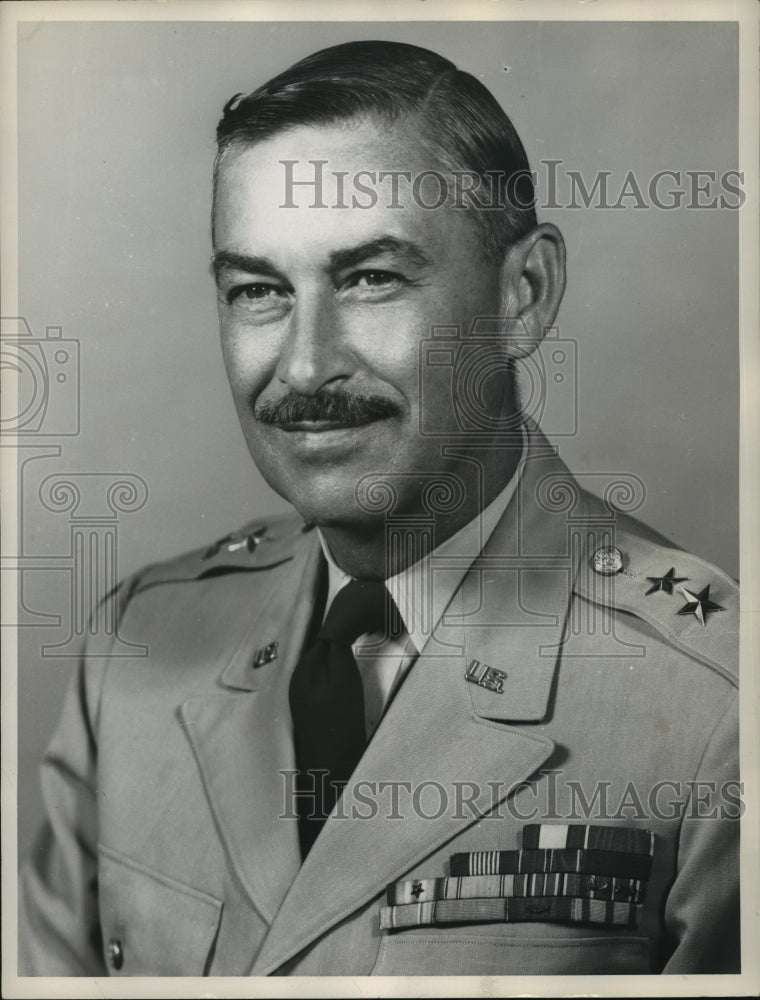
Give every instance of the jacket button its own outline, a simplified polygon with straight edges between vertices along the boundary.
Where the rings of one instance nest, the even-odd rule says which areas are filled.
[[[108,962],[113,969],[118,971],[122,968],[124,959],[124,951],[121,939],[113,938],[108,942],[107,951]]]
[[[604,576],[611,576],[616,574],[622,570],[623,566],[623,556],[619,549],[613,546],[602,546],[595,551],[592,557],[592,567],[595,572]]]

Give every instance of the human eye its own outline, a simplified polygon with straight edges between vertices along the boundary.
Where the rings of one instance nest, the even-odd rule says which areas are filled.
[[[225,294],[227,304],[239,311],[268,317],[271,313],[278,315],[288,308],[289,298],[287,290],[281,286],[267,282],[252,282],[231,287]]]
[[[354,272],[346,278],[339,290],[339,292],[352,298],[366,301],[389,297],[410,283],[404,276],[396,272],[379,269],[367,269]]]

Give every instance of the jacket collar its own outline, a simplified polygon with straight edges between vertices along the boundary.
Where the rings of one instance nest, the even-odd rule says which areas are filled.
[[[299,533],[290,540],[286,564],[278,572],[279,580],[250,625],[220,659],[221,681],[227,692],[215,697],[204,696],[187,699],[179,708],[180,720],[195,755],[209,801],[238,876],[250,898],[267,922],[272,920],[301,863],[296,822],[278,818],[283,814],[285,798],[284,777],[295,765],[288,695],[289,679],[307,635],[313,613],[314,596],[319,586],[321,555],[316,532]],[[277,657],[253,667],[256,653],[277,642]]]
[[[286,563],[279,581],[270,592],[237,643],[230,649],[220,678],[222,685],[230,689],[254,691],[271,686],[272,680],[283,673],[283,665],[297,662],[310,621],[321,570],[321,552],[317,530],[308,530],[300,523],[293,523],[285,536],[272,538],[270,551],[265,549],[266,567]],[[266,655],[267,646],[277,655],[269,660]]]
[[[551,712],[550,695],[577,563],[563,493],[570,491],[578,511],[583,503],[579,490],[542,435],[533,433],[518,491],[483,553],[472,566],[450,606],[387,711],[340,802],[339,813],[328,820],[312,850],[292,880],[250,973],[270,974],[336,924],[379,895],[384,888],[493,808],[546,761],[555,745],[534,726],[516,727],[505,722],[539,722]],[[388,837],[388,802],[379,791],[390,782],[401,790],[440,787],[449,807],[433,822],[407,801],[404,821],[393,823],[393,837]],[[502,694],[466,681],[465,671],[474,659],[506,674]],[[452,808],[463,782],[477,788],[471,811]],[[370,818],[359,796],[369,789],[375,789],[377,813]],[[352,878],[335,878],[335,871],[351,870]],[[497,760],[499,783],[493,781]]]

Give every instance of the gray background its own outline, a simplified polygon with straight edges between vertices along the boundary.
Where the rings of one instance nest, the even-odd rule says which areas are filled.
[[[60,554],[68,550],[68,518],[42,510],[35,491],[43,476],[60,471],[138,473],[149,486],[148,504],[119,520],[119,574],[212,540],[247,520],[286,507],[260,479],[248,455],[235,417],[218,349],[214,293],[209,272],[209,190],[215,126],[226,98],[252,88],[311,50],[358,37],[402,40],[434,48],[483,80],[511,115],[535,169],[540,159],[559,159],[590,183],[598,169],[610,170],[613,200],[629,169],[645,184],[659,169],[724,171],[737,168],[737,31],[733,24],[522,23],[22,23],[19,32],[20,309],[38,338],[52,324],[81,343],[81,433],[60,439],[62,456],[31,463],[20,544],[28,555]],[[648,496],[638,515],[674,541],[738,575],[738,213],[730,210],[545,210],[540,217],[561,226],[568,245],[568,288],[558,321],[561,336],[578,342],[579,434],[554,440],[575,472],[630,472],[644,480]],[[40,644],[61,641],[68,632],[69,576],[61,570],[27,572],[23,590],[28,607],[65,617],[62,627],[21,629],[19,672],[19,799],[21,856],[42,816],[36,766],[50,735],[73,661],[40,657]]]

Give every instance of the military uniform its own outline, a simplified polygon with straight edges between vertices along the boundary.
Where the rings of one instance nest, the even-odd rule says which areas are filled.
[[[326,571],[317,533],[292,516],[250,525],[219,543],[137,573],[113,594],[122,639],[141,645],[134,657],[108,657],[108,649],[86,649],[42,770],[49,823],[21,882],[21,972],[57,975],[478,974],[681,973],[738,972],[738,599],[736,583],[714,566],[680,550],[581,489],[540,435],[533,434],[518,490],[438,627],[391,702],[334,815],[301,865],[296,818],[286,794],[294,762],[287,684],[314,621],[315,596]],[[607,903],[638,903],[633,921],[573,919],[550,904],[560,893],[556,879],[544,888],[540,907],[498,899],[462,908],[421,906],[458,863],[452,857],[515,859],[535,823],[551,828],[545,845],[590,826],[651,833],[651,866],[639,889],[615,896],[609,879],[593,877],[582,891]]]

